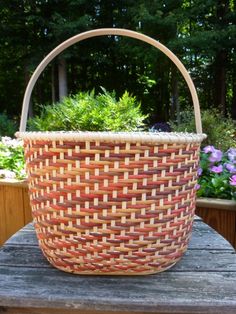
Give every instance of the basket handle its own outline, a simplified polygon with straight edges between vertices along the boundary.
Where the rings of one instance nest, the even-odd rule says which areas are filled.
[[[34,72],[28,84],[24,95],[21,118],[20,127],[20,132],[24,132],[26,129],[26,127],[29,105],[30,100],[32,91],[35,84],[40,75],[47,65],[59,54],[64,50],[70,46],[76,43],[89,38],[94,37],[106,35],[113,35],[124,36],[134,38],[140,40],[149,44],[155,47],[164,53],[168,57],[169,57],[172,61],[177,67],[183,76],[187,84],[191,94],[194,107],[195,120],[197,133],[202,133],[201,117],[200,112],[199,102],[196,90],[192,80],[189,74],[184,66],[174,53],[172,53],[169,49],[159,42],[146,35],[133,31],[125,29],[113,28],[103,28],[84,32],[76,35],[63,42],[54,49],[43,59]]]

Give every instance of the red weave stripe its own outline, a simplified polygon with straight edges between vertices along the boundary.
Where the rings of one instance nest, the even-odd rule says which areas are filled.
[[[83,142],[61,141],[25,141],[27,167],[30,172],[30,180],[32,188],[30,190],[37,232],[41,247],[51,263],[63,270],[81,273],[93,272],[98,273],[118,273],[122,272],[133,273],[160,271],[176,262],[185,251],[191,231],[195,202],[195,192],[194,188],[198,158],[197,153],[198,145],[161,144],[156,146],[131,143],[127,151],[125,143],[102,143],[90,142],[89,146]],[[76,160],[80,161],[80,168],[76,168]],[[95,175],[95,169],[99,169],[99,175]],[[109,201],[104,202],[104,194]],[[126,209],[121,209],[124,201]],[[115,214],[111,209],[115,204]],[[114,183],[114,175],[118,181]],[[128,177],[124,180],[124,173]],[[76,194],[80,190],[80,197]],[[128,190],[124,193],[123,187]],[[156,204],[156,209],[151,208]],[[76,183],[79,177],[80,183]],[[165,206],[160,209],[161,204]],[[154,181],[156,175],[158,179]]]

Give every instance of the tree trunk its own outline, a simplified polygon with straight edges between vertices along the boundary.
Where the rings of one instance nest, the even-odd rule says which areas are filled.
[[[227,111],[226,98],[227,89],[226,88],[226,82],[227,64],[228,58],[227,51],[223,48],[217,52],[215,60],[215,105],[225,116]],[[219,24],[220,25],[224,28],[227,26],[228,22],[227,14],[229,13],[229,0],[218,0],[217,3],[217,8],[216,13]]]
[[[232,102],[232,107],[231,111],[232,117],[235,121],[236,119],[236,80],[234,79],[233,79],[233,89],[232,87],[233,91]],[[236,65],[234,65],[233,78],[234,78],[236,77],[235,74],[236,76]]]
[[[67,85],[67,75],[66,62],[64,58],[60,58],[59,61],[58,68],[58,72],[59,90],[59,98],[60,102],[66,95],[67,97],[68,92]]]
[[[171,76],[171,109],[170,116],[171,120],[175,120],[175,118],[176,118],[178,125],[180,122],[180,114],[179,95],[179,90],[177,74],[177,70],[175,65],[172,65]]]
[[[226,94],[227,90],[226,89],[226,72],[227,56],[227,52],[223,50],[222,50],[218,52],[218,53],[215,60],[215,104],[218,109],[225,115],[227,111],[226,107]]]
[[[24,73],[25,85],[26,87],[30,79],[30,75],[31,77],[29,70],[28,71],[28,67],[27,64],[24,68]],[[31,117],[33,117],[33,111],[32,100],[32,96],[29,102],[28,116]]]
[[[53,62],[51,69],[51,91],[52,103],[55,103],[56,101],[56,92],[55,77],[55,67]]]

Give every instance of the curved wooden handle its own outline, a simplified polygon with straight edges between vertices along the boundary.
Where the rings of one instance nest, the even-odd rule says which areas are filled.
[[[116,35],[129,37],[137,39],[147,43],[155,47],[164,53],[168,57],[172,60],[172,61],[177,67],[183,76],[189,88],[191,94],[194,107],[195,120],[196,124],[196,129],[197,133],[202,133],[201,117],[200,112],[199,102],[195,87],[191,78],[189,74],[184,66],[178,58],[166,47],[162,44],[148,36],[142,34],[137,32],[125,29],[111,28],[105,28],[103,29],[97,29],[81,33],[70,38],[59,45],[46,56],[38,66],[34,72],[28,84],[24,95],[20,127],[20,132],[25,131],[26,127],[28,112],[29,104],[32,91],[35,84],[38,78],[47,65],[59,54],[64,50],[70,46],[76,43],[89,38],[94,37],[106,35]]]

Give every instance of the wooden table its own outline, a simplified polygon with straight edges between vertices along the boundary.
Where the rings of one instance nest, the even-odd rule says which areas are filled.
[[[110,313],[179,313],[196,313],[201,314],[205,313],[230,314],[236,313],[236,257],[235,252],[228,242],[199,219],[195,219],[193,235],[187,252],[179,263],[169,270],[155,275],[127,277],[103,276],[82,276],[65,273],[51,267],[42,255],[37,243],[32,225],[28,225],[13,236],[0,250],[0,313],[31,314],[40,314],[51,313],[66,314],[78,313],[82,314],[95,313],[105,314]]]

